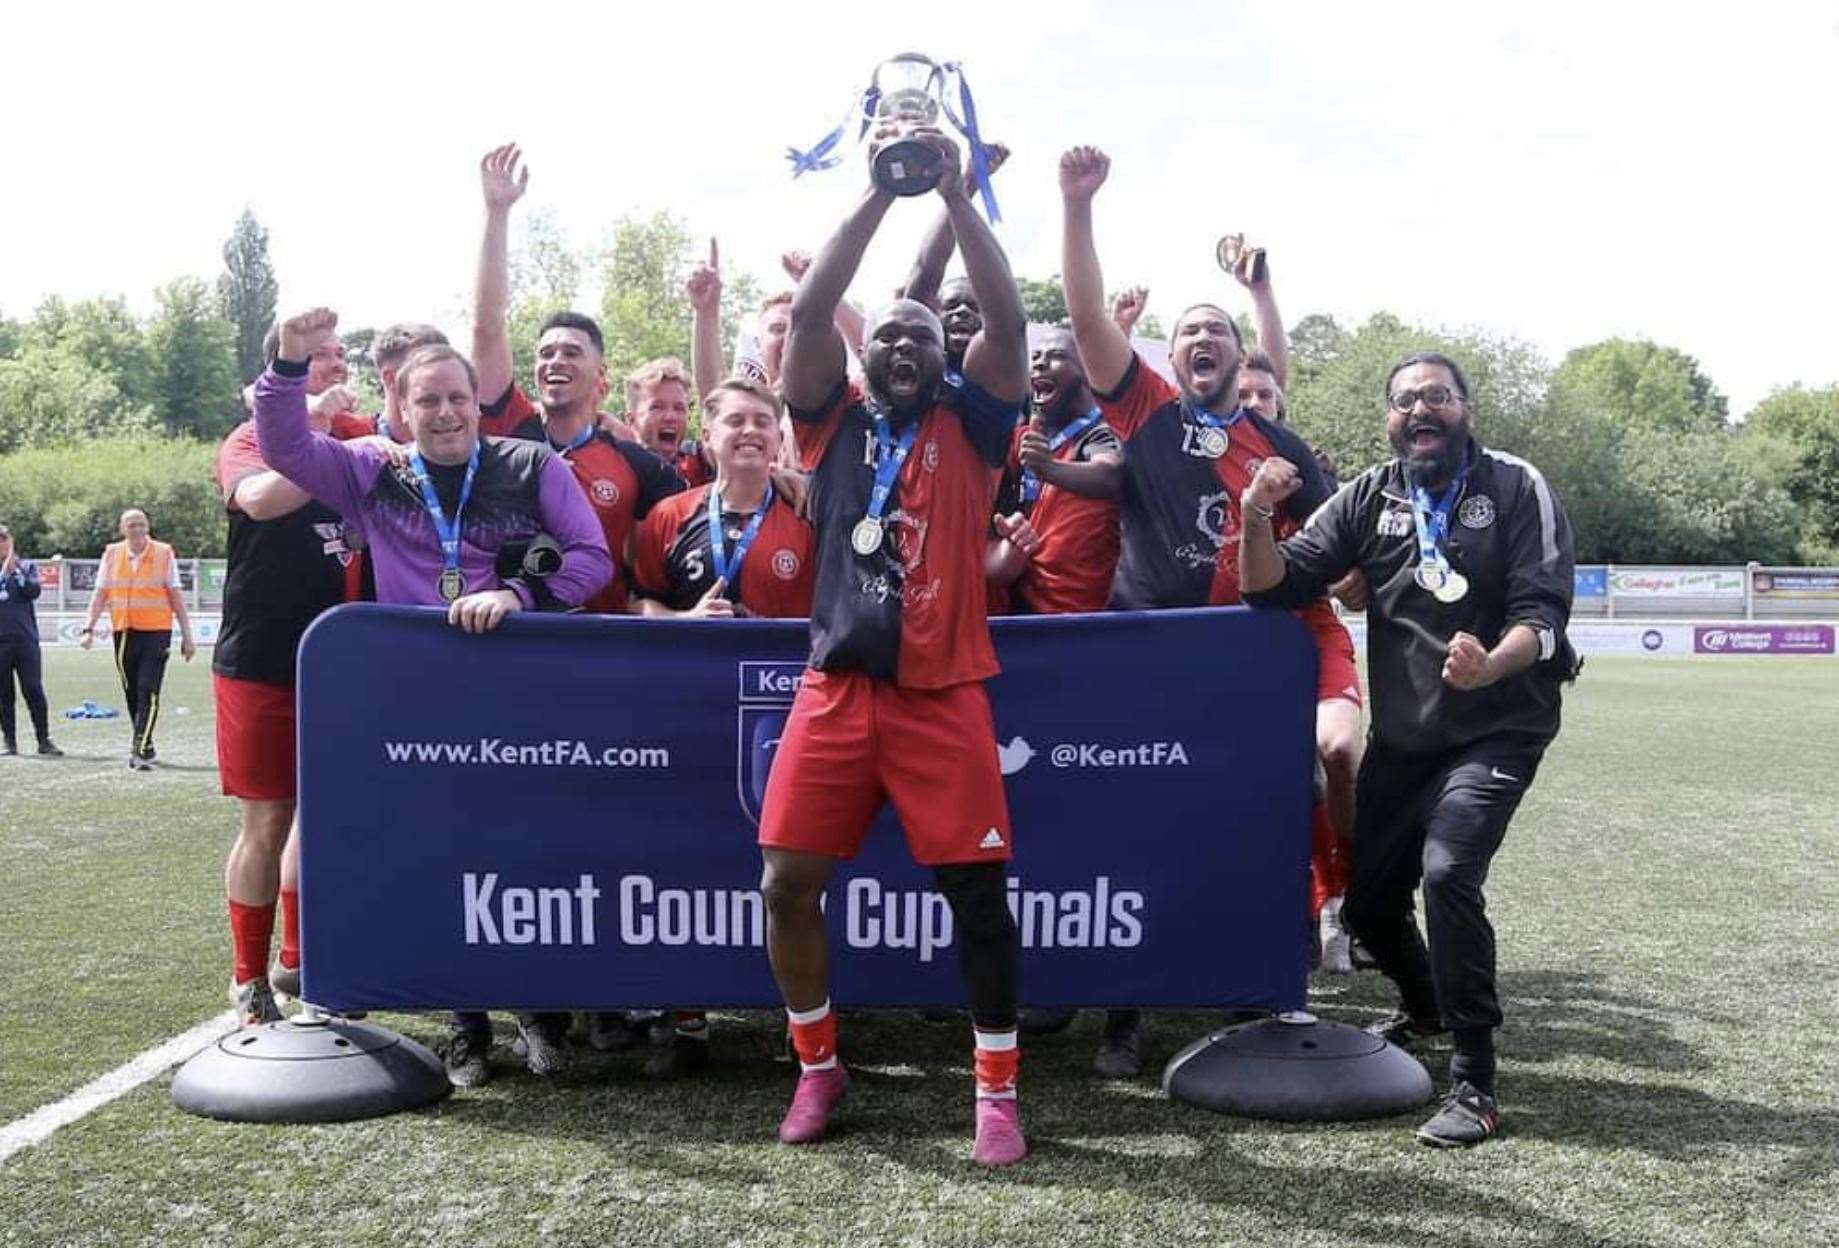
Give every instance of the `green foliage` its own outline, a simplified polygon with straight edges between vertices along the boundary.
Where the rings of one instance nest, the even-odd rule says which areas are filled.
[[[345,361],[349,375],[346,384],[358,397],[359,411],[370,412],[380,411],[383,407],[381,378],[376,363],[373,349],[377,331],[370,327],[360,327],[341,332],[339,336],[345,350]]]
[[[1061,278],[1057,274],[1045,279],[1018,278],[1017,282],[1026,318],[1031,324],[1064,325],[1070,320]]]
[[[1839,385],[1813,390],[1798,385],[1774,392],[1750,412],[1744,424],[1746,438],[1767,438],[1781,447],[1782,482],[1803,513],[1803,557],[1809,562],[1839,562]]]
[[[605,256],[601,322],[606,341],[606,362],[614,387],[614,401],[619,401],[621,379],[647,361],[662,356],[675,356],[688,361],[692,312],[684,288],[692,263],[690,256],[691,238],[681,221],[670,213],[660,212],[646,218],[625,217],[616,224]]]
[[[0,361],[0,453],[14,453],[24,448],[77,443],[88,439],[152,430],[157,422],[152,406],[125,395],[115,376],[83,356],[78,347],[28,329],[16,354]]]
[[[234,352],[236,329],[216,312],[209,288],[198,278],[179,278],[156,292],[160,308],[146,330],[145,344],[154,369],[153,389],[156,412],[168,432],[217,439],[239,422],[243,414]]]
[[[1552,390],[1571,399],[1583,399],[1605,410],[1624,429],[1644,428],[1682,432],[1717,430],[1727,421],[1728,404],[1691,355],[1650,342],[1611,339],[1570,351],[1552,378]]]
[[[90,558],[116,537],[120,512],[132,506],[147,511],[156,537],[172,543],[181,556],[219,557],[224,554],[226,527],[221,497],[213,480],[214,447],[204,442],[142,435],[91,440],[82,444],[29,449],[0,459],[0,512],[15,534],[22,551]]]
[[[236,223],[222,250],[226,272],[218,277],[217,288],[221,316],[235,327],[236,366],[243,382],[253,381],[263,368],[262,339],[275,318],[278,285],[268,255],[268,233],[247,207]]]

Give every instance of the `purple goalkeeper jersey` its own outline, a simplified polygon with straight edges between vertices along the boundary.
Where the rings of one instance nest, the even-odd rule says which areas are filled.
[[[412,471],[394,468],[381,446],[368,441],[342,442],[309,428],[304,377],[285,376],[270,368],[258,379],[255,390],[255,420],[263,459],[274,470],[364,530],[374,567],[378,601],[393,604],[445,606],[438,588],[444,562],[438,532]],[[494,567],[501,547],[546,533],[563,549],[562,567],[542,582],[548,594],[565,606],[579,607],[612,578],[612,562],[602,529],[567,463],[543,445],[525,441],[482,438],[476,477],[462,516],[459,564],[467,594],[509,587],[528,608],[536,604],[529,585],[520,580],[507,583]],[[446,516],[453,513],[466,465],[427,465]]]

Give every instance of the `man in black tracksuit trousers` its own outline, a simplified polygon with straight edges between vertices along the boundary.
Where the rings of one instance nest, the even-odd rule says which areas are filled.
[[[1290,609],[1312,600],[1351,569],[1363,573],[1373,592],[1367,612],[1372,718],[1370,743],[1359,774],[1352,879],[1344,909],[1345,920],[1401,991],[1403,1012],[1369,1029],[1399,1043],[1453,1031],[1452,1091],[1438,1113],[1417,1132],[1421,1141],[1444,1146],[1479,1143],[1496,1129],[1493,1032],[1502,1019],[1495,981],[1495,942],[1482,891],[1491,860],[1560,723],[1560,685],[1574,676],[1578,661],[1565,636],[1573,590],[1573,538],[1565,513],[1536,467],[1472,441],[1467,383],[1455,361],[1427,352],[1396,364],[1387,384],[1387,435],[1398,456],[1338,490],[1281,548],[1274,542],[1268,515],[1295,487],[1293,465],[1269,458],[1242,497],[1241,580],[1248,603]],[[1429,950],[1413,917],[1413,893],[1422,877]]]

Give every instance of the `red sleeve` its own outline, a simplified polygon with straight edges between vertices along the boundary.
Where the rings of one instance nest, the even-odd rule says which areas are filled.
[[[378,430],[376,417],[361,416],[353,412],[341,412],[332,418],[329,431],[332,437],[342,441],[377,435]]]
[[[514,431],[525,421],[538,415],[537,410],[519,386],[513,385],[494,402],[481,407],[480,434],[499,438],[515,436]]]
[[[665,556],[680,527],[679,508],[668,505],[660,505],[649,512],[637,527],[632,539],[632,577],[636,589],[646,597],[662,600],[668,598],[669,584]]]
[[[216,476],[227,508],[234,508],[234,495],[236,487],[242,480],[269,470],[261,455],[253,421],[245,421],[232,430],[220,447],[216,464]]]
[[[1097,395],[1106,422],[1120,439],[1127,441],[1133,438],[1148,418],[1165,405],[1179,397],[1179,392],[1157,372],[1146,364],[1140,355],[1133,354],[1132,360],[1116,389],[1111,393]]]
[[[790,412],[796,448],[802,469],[807,472],[814,471],[820,463],[840,424],[843,415],[851,405],[861,400],[861,392],[853,381],[839,384],[823,407],[814,413],[795,411]]]

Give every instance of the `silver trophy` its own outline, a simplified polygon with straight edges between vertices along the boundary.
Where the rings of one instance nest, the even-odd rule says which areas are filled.
[[[918,129],[936,129],[942,113],[962,132],[964,124],[951,109],[945,94],[947,69],[918,53],[902,53],[877,65],[864,101],[864,113],[872,128],[891,126],[908,133]],[[911,197],[933,191],[944,175],[945,156],[936,146],[914,137],[897,137],[880,144],[872,158],[872,175],[877,185],[892,195]]]

